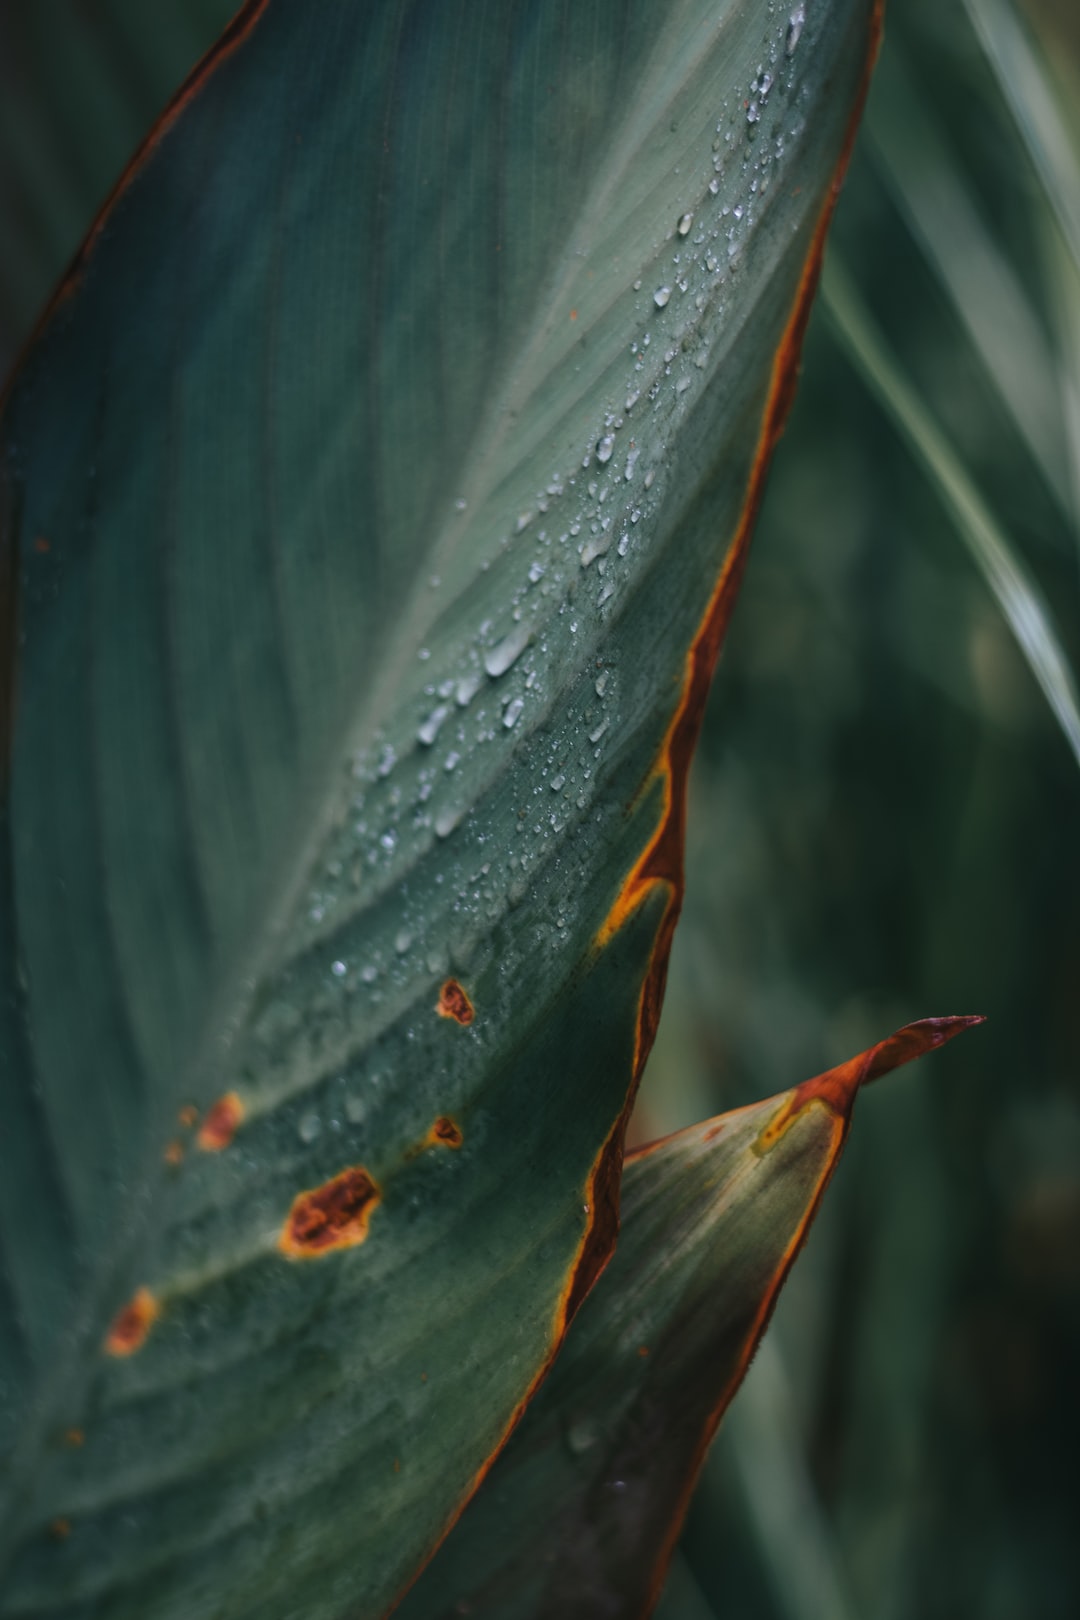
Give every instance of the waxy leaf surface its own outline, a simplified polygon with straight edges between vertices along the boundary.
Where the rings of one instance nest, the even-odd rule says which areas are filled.
[[[0,709],[5,729],[0,869],[0,1615],[142,1620],[382,1614],[444,1535],[528,1399],[613,1244],[624,1113],[654,1029],[680,893],[684,777],[771,449],[786,407],[825,228],[877,36],[870,0],[823,0],[790,19],[762,0],[547,0],[542,4],[258,0],[247,5],[137,158],[49,310],[0,407]]]
[[[401,1620],[446,1620],[469,1614],[507,1620],[643,1616],[654,1607],[708,1443],[746,1370],[843,1147],[858,1086],[943,1044],[979,1018],[927,1019],[906,1027],[848,1062],[787,1092],[690,1128],[627,1156],[623,1186],[622,1228],[615,1256],[576,1319],[556,1365],[461,1522],[398,1610]]]

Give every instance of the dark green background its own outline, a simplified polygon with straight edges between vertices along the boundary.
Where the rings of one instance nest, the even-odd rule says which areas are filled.
[[[774,473],[693,779],[687,913],[675,950],[668,1010],[646,1086],[643,1127],[667,1128],[789,1085],[919,1015],[983,1011],[991,1022],[940,1059],[891,1079],[861,1099],[848,1155],[763,1355],[710,1460],[664,1606],[671,1620],[810,1620],[843,1611],[858,1620],[1065,1619],[1080,1602],[1076,1458],[1080,1445],[1080,1084],[1075,1030],[1080,777],[1005,627],[924,479],[849,369],[819,315],[812,324],[801,391]],[[162,101],[233,9],[227,0],[157,0],[151,38],[142,0],[0,0],[0,369],[6,367],[94,209]],[[1077,537],[1058,514],[865,150],[857,154],[835,231],[866,297],[1046,592],[1076,665],[1080,642]],[[958,0],[903,0],[888,23],[954,144],[976,204],[1041,309],[1037,229],[1042,199]]]

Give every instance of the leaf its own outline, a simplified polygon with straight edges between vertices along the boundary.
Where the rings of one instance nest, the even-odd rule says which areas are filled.
[[[623,1185],[623,1224],[616,1256],[582,1310],[556,1366],[459,1526],[397,1611],[402,1620],[432,1620],[474,1614],[510,1619],[648,1615],[657,1600],[698,1472],[723,1414],[744,1375],[841,1152],[859,1086],[949,1040],[981,1018],[954,1017],[912,1023],[850,1061],[783,1094],[694,1126],[628,1156]]]
[[[0,410],[0,624],[5,625],[0,1028],[0,1446],[0,1613],[148,1620],[381,1614],[445,1533],[529,1398],[614,1243],[625,1112],[654,1031],[679,900],[686,769],[774,441],[785,412],[828,219],[878,28],[870,0],[834,0],[791,28],[761,0],[472,5],[250,2],[150,138],[63,284]]]
[[[823,281],[823,301],[835,332],[854,367],[919,460],[993,596],[1047,702],[1076,761],[1080,764],[1080,708],[1075,679],[1049,607],[1021,554],[1003,530],[937,421],[891,354],[885,340],[841,260],[833,254]]]

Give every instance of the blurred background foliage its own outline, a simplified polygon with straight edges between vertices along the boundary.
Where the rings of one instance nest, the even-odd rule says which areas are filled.
[[[662,1605],[663,1620],[1066,1620],[1080,1610],[1080,1396],[1080,1074],[1077,1057],[1080,783],[1072,676],[1080,658],[1080,183],[1080,11],[1072,0],[893,0],[879,74],[834,230],[829,287],[811,322],[800,392],[772,476],[740,605],[714,690],[692,784],[686,911],[673,956],[667,1007],[634,1127],[642,1138],[788,1087],[923,1014],[984,1012],[986,1029],[864,1095],[845,1160],[761,1351],[706,1466]],[[0,0],[0,371],[5,371],[95,211],[162,103],[233,12],[225,0]],[[887,375],[855,337],[856,328],[883,343]],[[912,448],[911,410],[921,413],[922,450]]]

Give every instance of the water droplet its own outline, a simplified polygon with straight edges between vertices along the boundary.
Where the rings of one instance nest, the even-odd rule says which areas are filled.
[[[525,703],[522,698],[516,697],[508,705],[503,715],[503,725],[508,729],[513,728],[521,714]]]
[[[344,978],[347,973],[347,964],[341,960],[335,960],[331,966],[331,970],[334,976],[338,978]]]
[[[452,833],[458,824],[463,813],[461,809],[448,807],[439,813],[434,824],[434,831],[439,839],[445,839]]]
[[[596,447],[596,460],[602,464],[606,464],[610,460],[613,453],[615,440],[613,434],[607,434],[599,441]]]
[[[537,583],[543,578],[545,571],[544,566],[538,562],[534,561],[531,565],[528,572],[528,576],[530,583]]]
[[[396,830],[391,828],[384,832],[380,837],[379,841],[381,846],[389,852],[392,852],[396,846],[397,840],[397,834]]]
[[[708,189],[713,196],[718,194],[720,187],[720,183],[719,178],[715,177],[710,181]]]
[[[302,1141],[307,1144],[313,1143],[321,1133],[321,1121],[317,1113],[308,1112],[301,1118],[298,1128],[298,1133]]]
[[[392,746],[386,745],[382,751],[377,768],[377,775],[381,778],[386,778],[391,774],[397,759],[396,752]]]
[[[345,1114],[350,1123],[355,1125],[361,1123],[365,1117],[366,1111],[364,1103],[360,1097],[351,1094],[345,1101]]]
[[[460,761],[460,753],[455,750],[451,750],[444,763],[444,768],[446,772],[452,772]]]
[[[692,226],[694,216],[692,212],[688,211],[683,214],[678,223],[677,229],[680,237],[685,237],[689,232]]]
[[[402,929],[397,933],[394,943],[395,952],[400,955],[404,955],[409,949],[412,943],[412,933],[406,929]]]
[[[526,511],[518,516],[515,526],[515,533],[518,534],[524,531],[533,520],[535,514],[531,511]]]
[[[603,721],[589,734],[589,741],[594,744],[598,743],[608,729],[610,722],[608,717],[605,717]]]
[[[664,308],[667,304],[671,295],[671,287],[664,285],[659,288],[655,291],[653,296],[654,302],[657,308]]]
[[[525,623],[520,623],[501,641],[484,655],[484,665],[489,677],[498,678],[509,670],[526,647],[531,639],[531,627]]]
[[[431,746],[435,741],[442,726],[451,711],[447,704],[441,704],[433,710],[420,727],[417,734],[419,742],[425,746]]]
[[[789,58],[793,55],[798,45],[805,22],[805,6],[800,4],[791,15],[788,25],[785,46],[785,53]]]
[[[580,552],[580,563],[583,568],[587,568],[596,558],[601,557],[610,549],[613,537],[610,529],[606,528],[594,536],[587,538]]]
[[[596,692],[598,696],[603,696],[606,690],[609,679],[609,672],[605,669],[596,679],[594,684]]]
[[[463,677],[458,681],[455,691],[455,701],[459,707],[466,708],[479,690],[483,682],[483,677],[478,671]]]
[[[558,792],[564,787],[566,779],[564,773],[560,773],[553,777],[549,785],[553,792]]]
[[[378,976],[378,971],[376,967],[369,964],[362,969],[360,975],[361,980],[367,984],[371,984],[375,982]]]
[[[760,109],[756,100],[751,100],[746,111],[746,120],[748,124],[752,125],[757,123],[760,118]]]
[[[627,531],[620,538],[617,548],[618,556],[625,557],[629,548],[630,538]]]
[[[595,1446],[599,1439],[599,1432],[595,1423],[590,1419],[580,1419],[571,1424],[567,1432],[567,1445],[573,1455],[580,1456]]]

